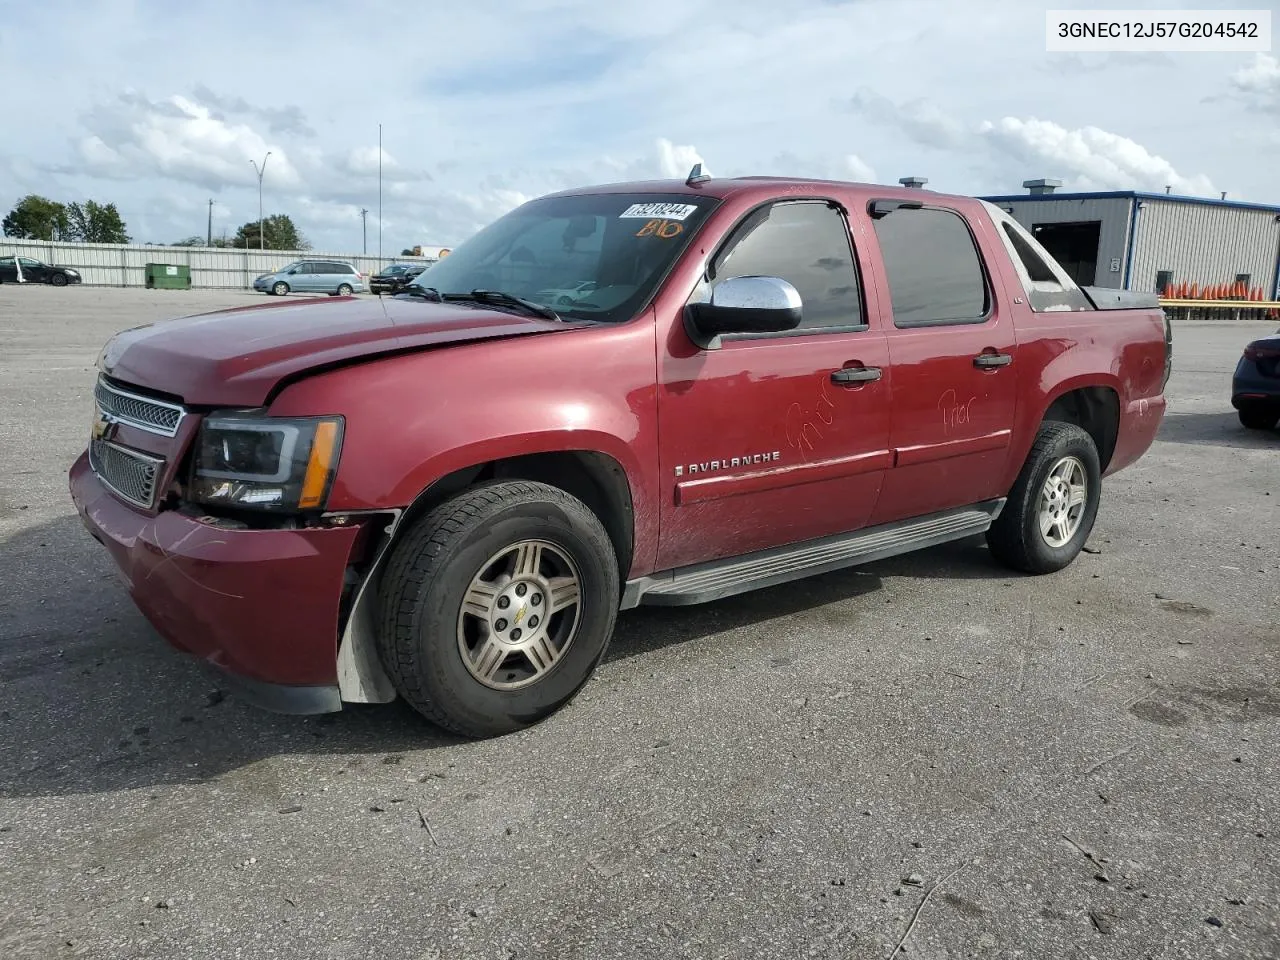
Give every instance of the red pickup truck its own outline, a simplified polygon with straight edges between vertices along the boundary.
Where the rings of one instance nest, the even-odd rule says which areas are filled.
[[[101,352],[91,441],[70,471],[70,492],[87,528],[113,555],[137,605],[164,638],[238,678],[241,694],[269,709],[306,714],[402,697],[433,721],[469,737],[497,735],[540,721],[571,700],[601,662],[619,611],[642,604],[692,604],[983,533],[996,560],[1030,574],[1059,570],[1078,556],[1098,512],[1102,478],[1131,464],[1151,446],[1164,414],[1172,331],[1155,297],[1078,287],[1032,236],[999,208],[976,199],[905,188],[774,178],[707,179],[696,170],[687,181],[632,183],[563,192],[531,201],[489,225],[393,297],[289,300],[148,324],[116,335]]]

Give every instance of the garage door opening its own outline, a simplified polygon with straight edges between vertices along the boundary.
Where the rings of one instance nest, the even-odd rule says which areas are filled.
[[[1078,285],[1084,286],[1094,284],[1096,277],[1101,221],[1050,223],[1032,225],[1033,235],[1053,256]]]

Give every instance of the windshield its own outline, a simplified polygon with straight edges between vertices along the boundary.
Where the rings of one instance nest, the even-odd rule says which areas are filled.
[[[408,268],[404,265],[396,264],[385,268],[382,272],[385,275],[397,274],[405,272]]]
[[[719,201],[713,198],[680,194],[591,194],[541,198],[531,201],[493,222],[440,260],[423,270],[408,288],[433,288],[443,295],[467,294],[476,289],[500,291],[550,307],[562,316],[605,321],[629,320],[644,306],[681,251]]]

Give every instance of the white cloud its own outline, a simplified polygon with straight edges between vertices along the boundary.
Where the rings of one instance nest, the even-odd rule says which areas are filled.
[[[711,176],[711,171],[695,147],[691,145],[676,145],[663,137],[657,141],[659,166],[663,177],[670,178],[685,178],[696,164],[703,163],[703,173]]]
[[[1071,130],[1051,121],[1006,117],[996,123],[984,122],[978,130],[993,146],[1021,160],[1046,168],[1046,174],[1060,176],[1069,181],[1068,188],[1091,189],[1161,189],[1168,184],[1181,193],[1207,195],[1215,192],[1212,182],[1204,175],[1188,176],[1179,173],[1168,160],[1153,154],[1135,140],[1091,126]]]
[[[298,173],[282,146],[270,143],[249,125],[217,119],[208,107],[178,94],[154,102],[139,94],[126,92],[113,103],[88,114],[85,121],[91,132],[79,141],[80,157],[89,170],[116,177],[125,169],[144,175],[157,173],[203,186],[256,185],[258,179],[250,160],[261,165],[268,152],[263,183],[273,187],[294,187],[300,182]]]
[[[385,150],[377,146],[367,146],[354,149],[345,157],[345,168],[351,172],[359,174],[376,174],[379,170],[379,156],[381,156],[382,169],[384,176],[398,167],[397,161]]]
[[[845,156],[845,164],[848,176],[857,182],[870,183],[878,182],[875,170],[855,153]]]
[[[1236,71],[1230,78],[1231,85],[1260,108],[1280,112],[1280,59],[1264,53],[1256,53],[1253,63]]]
[[[925,146],[944,149],[960,146],[969,134],[965,127],[936,104],[923,98],[916,98],[899,104],[868,88],[860,88],[848,102],[848,106],[855,112],[886,125],[896,127],[913,140]]]

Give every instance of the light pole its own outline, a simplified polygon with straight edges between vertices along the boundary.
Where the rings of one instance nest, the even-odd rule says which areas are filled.
[[[382,264],[382,124],[379,122],[378,163],[378,262],[380,269]]]
[[[367,215],[369,211],[365,208],[361,208],[360,213],[362,220],[362,252],[367,255]]]
[[[264,240],[262,198],[262,193],[263,177],[265,170],[267,159],[271,155],[271,151],[267,151],[260,169],[256,162],[251,159],[250,161],[254,168],[258,178],[259,186],[259,221],[260,249],[265,249]]]
[[[212,213],[214,201],[211,197],[208,202],[208,226],[207,231],[206,246],[211,246],[212,226]]]

